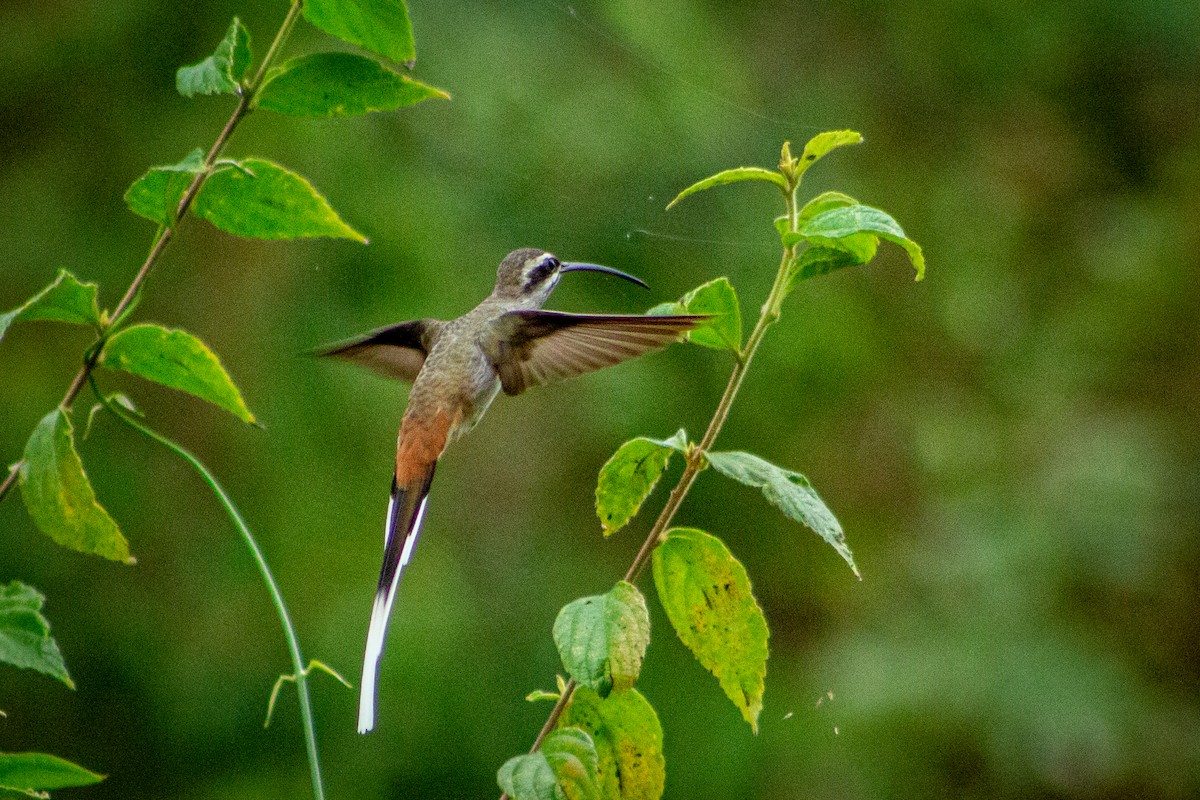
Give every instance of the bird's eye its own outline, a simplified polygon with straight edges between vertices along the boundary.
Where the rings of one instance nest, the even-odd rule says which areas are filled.
[[[551,257],[544,260],[528,273],[526,286],[531,288],[541,283],[549,277],[560,265],[556,258]]]

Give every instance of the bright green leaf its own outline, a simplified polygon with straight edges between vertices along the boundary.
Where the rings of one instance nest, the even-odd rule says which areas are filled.
[[[239,82],[244,76],[251,62],[250,33],[235,16],[225,36],[212,54],[199,63],[181,68],[177,71],[176,82],[178,92],[185,97],[192,97],[199,94],[209,95],[218,94],[237,94],[240,90]]]
[[[138,324],[120,331],[109,339],[102,352],[99,363],[110,369],[118,369],[181,391],[187,392],[223,408],[249,424],[256,420],[243,401],[241,394],[216,357],[199,339],[181,330],[170,330],[154,324]]]
[[[205,172],[204,153],[200,148],[196,148],[177,164],[153,167],[129,187],[124,196],[127,206],[135,213],[167,227],[174,224],[177,210],[183,194],[196,175]]]
[[[55,281],[15,309],[0,315],[0,340],[11,324],[17,321],[48,320],[89,325],[99,325],[100,315],[97,303],[98,287],[93,283],[80,283],[68,270],[60,269]]]
[[[864,233],[873,234],[899,245],[907,252],[917,273],[916,280],[923,279],[925,264],[922,250],[918,244],[907,237],[904,231],[892,217],[881,210],[862,205],[854,205],[834,208],[818,213],[808,221],[800,231],[804,239],[819,246],[841,247],[838,241]]]
[[[560,719],[560,725],[577,727],[587,732],[593,740],[598,758],[598,776],[601,795],[606,800],[658,800],[663,794],[665,779],[665,767],[662,749],[662,729],[654,709],[636,689],[613,694],[603,699],[591,689],[580,685],[573,693],[570,704]]]
[[[71,787],[91,785],[102,781],[105,776],[95,773],[55,756],[38,753],[28,753],[6,754],[0,753],[0,787],[22,792],[42,792]]]
[[[808,201],[798,212],[798,227],[803,228],[814,216],[831,209],[859,205],[856,199],[840,192],[834,191],[826,191]]]
[[[192,206],[192,211],[222,230],[235,235],[269,240],[317,237],[347,238],[366,243],[366,239],[340,219],[325,199],[302,177],[266,160],[249,158],[237,163],[237,167],[216,171],[206,181]]]
[[[606,594],[580,598],[562,608],[553,626],[553,637],[565,668],[578,684],[589,687],[606,697],[611,690],[622,691],[631,687],[638,676],[650,636],[650,622],[644,598],[638,589],[626,581],[620,581]]]
[[[60,680],[69,687],[74,688],[74,684],[68,674],[60,651],[55,641],[51,636],[49,623],[41,612],[45,598],[35,589],[19,582],[14,581],[0,587],[0,661],[25,669],[32,669]]]
[[[693,184],[682,191],[668,204],[667,209],[669,209],[687,196],[720,185],[749,180],[755,180],[771,182],[785,192],[789,191],[784,177],[777,172],[758,167],[740,167],[723,171]]]
[[[407,8],[403,0],[304,0],[303,14],[310,23],[330,34],[400,63],[411,65],[415,58],[415,47]]]
[[[861,143],[863,139],[860,133],[848,130],[840,130],[820,133],[808,141],[800,158],[797,174],[802,175],[813,163],[834,149],[844,146]]]
[[[371,59],[348,53],[331,52],[305,56],[288,61],[278,72],[274,72],[256,96],[256,107],[287,114],[312,117],[352,116],[381,111],[393,111],[433,97],[448,99],[448,94],[398,73]]]
[[[687,340],[710,348],[740,351],[742,343],[742,321],[736,292],[727,277],[719,277],[692,290],[681,298],[680,304],[687,310],[683,313],[708,315],[712,318],[687,334]]]
[[[706,457],[711,466],[720,473],[746,485],[761,489],[767,500],[777,507],[789,518],[805,525],[818,534],[840,554],[857,576],[861,577],[845,538],[841,525],[816,492],[806,477],[799,473],[781,468],[757,456],[742,452],[707,452]]]
[[[663,474],[673,451],[685,452],[687,447],[686,433],[682,429],[668,440],[662,440],[640,437],[624,443],[600,470],[596,491],[596,512],[602,524],[604,536],[608,536],[624,527],[636,514]]]
[[[547,735],[538,751],[509,759],[498,771],[498,785],[514,800],[601,800],[597,777],[597,753],[591,737],[579,728],[566,727],[554,731]]]
[[[130,555],[127,541],[112,518],[96,501],[95,495],[74,445],[72,426],[68,415],[61,407],[46,415],[35,428],[26,445],[19,473],[19,482],[26,507],[37,526],[55,541],[68,548],[131,564],[136,562]]]
[[[655,583],[664,610],[680,638],[702,665],[716,676],[722,688],[756,732],[758,715],[761,711],[766,668],[768,629],[762,611],[753,595],[745,569],[718,538],[697,529],[680,528],[669,531],[665,539],[654,551],[652,560]]]
[[[550,701],[557,702],[560,698],[562,694],[539,689],[531,692],[524,698],[528,702]]]

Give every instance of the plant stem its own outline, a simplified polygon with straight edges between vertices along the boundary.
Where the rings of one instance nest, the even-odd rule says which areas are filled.
[[[706,466],[705,453],[712,447],[724,424],[751,362],[769,327],[779,319],[781,306],[786,294],[789,267],[795,256],[795,245],[784,249],[774,282],[754,327],[744,347],[738,354],[737,360],[718,405],[699,444],[688,451],[686,466],[654,524],[624,577],[625,582],[635,583],[653,551],[664,535],[698,475]],[[544,739],[553,729],[568,704],[577,685],[573,677],[566,685],[529,752],[536,752]],[[785,196],[790,229],[794,231],[797,226],[796,203],[796,186],[792,186]],[[505,792],[500,800],[507,800],[508,796]]]
[[[302,11],[302,3],[297,1],[292,4],[254,78],[242,88],[237,106],[208,152],[205,161],[205,170],[197,174],[182,196],[172,225],[160,228],[145,260],[111,315],[111,320],[120,320],[137,297],[149,275],[184,218],[187,211],[210,173],[212,167],[240,122],[250,110],[254,95],[261,83],[262,78],[282,46]],[[65,409],[69,410],[96,366],[102,348],[99,340],[92,347],[92,355],[84,361],[65,394],[60,404]],[[12,486],[24,459],[15,464],[0,486],[0,501]],[[108,330],[101,335],[101,340],[114,331]]]
[[[137,421],[102,395],[92,378],[88,380],[101,403],[124,423],[171,450],[190,464],[214,493],[237,529],[252,555],[272,598],[283,628],[294,671],[293,675],[298,695],[311,777],[315,800],[325,800],[315,734],[315,727],[307,681],[307,674],[296,633],[284,600],[263,553],[241,514],[211,471],[194,455],[173,441]]]

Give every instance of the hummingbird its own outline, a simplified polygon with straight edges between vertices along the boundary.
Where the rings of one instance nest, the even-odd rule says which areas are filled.
[[[410,561],[425,514],[427,501],[437,462],[449,444],[473,428],[502,389],[510,397],[535,386],[590,372],[665,347],[709,318],[703,315],[654,316],[578,314],[541,310],[563,274],[577,270],[605,273],[648,287],[640,279],[608,266],[563,261],[542,249],[524,248],[509,253],[500,263],[493,292],[472,310],[454,320],[421,319],[393,324],[318,350],[316,354],[348,360],[413,384],[400,425],[385,528],[384,556],[368,628],[360,687],[358,731],[365,734],[375,727],[377,675],[393,603],[401,573]]]

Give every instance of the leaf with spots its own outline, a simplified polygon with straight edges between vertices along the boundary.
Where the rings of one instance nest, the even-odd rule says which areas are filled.
[[[664,540],[654,551],[652,561],[655,584],[664,610],[680,638],[702,665],[716,676],[724,692],[734,703],[755,732],[762,703],[767,655],[768,628],[762,611],[753,595],[745,569],[720,539],[697,529],[677,528],[668,532]]]
[[[641,437],[625,442],[604,465],[599,474],[596,490],[596,512],[602,524],[604,536],[609,536],[622,528],[636,515],[644,501],[650,494],[666,469],[672,452],[687,452],[687,433],[682,429],[665,441]]]
[[[587,732],[594,742],[598,760],[598,779],[601,796],[607,800],[657,800],[662,796],[665,782],[665,766],[662,748],[662,729],[655,711],[646,698],[635,689],[602,698],[588,687],[580,686],[573,693],[570,704],[560,719],[560,726],[575,726]]]
[[[628,582],[620,581],[606,594],[581,598],[565,606],[560,612],[553,626],[553,637],[566,670],[581,685],[590,687],[604,697],[614,690],[619,692],[630,688],[638,676],[650,636],[650,621],[644,598],[638,589]]]
[[[536,752],[512,757],[500,769],[497,776],[499,787],[514,800],[600,800],[601,796],[597,780],[597,753],[591,737],[580,728],[566,727],[554,731],[547,735]]]

